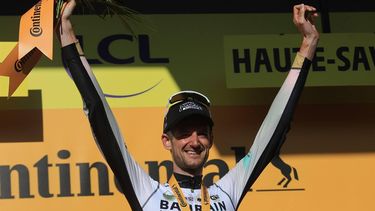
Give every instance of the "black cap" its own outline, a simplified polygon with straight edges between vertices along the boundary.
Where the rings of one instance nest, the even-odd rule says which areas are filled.
[[[209,109],[209,103],[204,103],[200,102],[193,97],[190,96],[174,104],[170,107],[164,119],[164,124],[163,131],[164,133],[170,130],[182,120],[188,117],[195,115],[201,116],[207,119],[208,122],[211,127],[213,126],[213,122]],[[202,95],[199,93],[195,92],[194,95],[197,94]],[[188,94],[191,95],[191,93]]]

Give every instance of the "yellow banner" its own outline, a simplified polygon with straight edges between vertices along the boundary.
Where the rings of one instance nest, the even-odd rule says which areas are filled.
[[[296,32],[288,14],[277,15],[273,14],[262,15],[256,14],[201,14],[197,15],[172,15],[147,15],[145,20],[150,20],[158,31],[152,30],[145,26],[136,31],[138,39],[134,38],[131,33],[125,30],[116,18],[105,21],[95,16],[77,16],[73,17],[78,36],[81,41],[84,51],[100,81],[104,92],[110,95],[129,96],[153,88],[144,94],[131,98],[109,99],[111,105],[116,108],[131,107],[152,107],[165,106],[165,100],[173,93],[181,89],[195,89],[207,94],[216,105],[260,105],[269,104],[285,76],[285,73],[275,72],[268,74],[261,71],[262,77],[272,77],[272,80],[268,78],[263,81],[256,80],[258,86],[271,84],[273,89],[255,88],[244,88],[236,89],[228,87],[228,78],[225,71],[228,64],[225,59],[224,38],[231,34],[241,34],[245,37],[257,34],[268,34],[292,33]],[[373,79],[372,75],[374,71],[365,71],[363,63],[358,62],[358,71],[331,71],[332,64],[326,67],[326,71],[311,71],[307,81],[307,90],[300,102],[313,104],[326,103],[375,103],[374,86],[359,85],[366,83],[371,84]],[[80,108],[81,100],[74,85],[62,66],[59,46],[57,42],[54,46],[55,61],[43,60],[26,79],[29,90],[43,90],[43,99],[49,99],[42,102],[44,108]],[[4,22],[9,24],[9,31],[0,34],[0,40],[12,40],[18,33],[17,28],[11,26],[18,25],[19,20],[15,17],[0,17]],[[193,25],[196,30],[176,29],[168,26],[173,25],[187,25],[196,22],[202,22],[198,25]],[[295,40],[287,39],[294,46],[298,47],[301,38],[296,33]],[[365,54],[371,69],[373,65],[369,49],[367,47]],[[225,23],[233,27],[220,27],[212,24],[212,20]],[[337,50],[325,48],[324,52],[317,52],[318,58],[325,57],[327,52]],[[324,90],[319,92],[318,96],[314,90],[319,87],[310,87],[319,82]],[[349,82],[350,87],[338,86],[332,87],[333,83],[339,84]],[[262,28],[259,19],[267,26],[272,25],[273,27]],[[325,62],[318,61],[317,67],[325,66]],[[88,27],[93,23],[102,30],[97,30],[93,27]],[[337,65],[342,65],[341,60],[337,60]],[[338,79],[330,79],[336,74]],[[350,48],[350,52],[354,52],[354,48]],[[244,47],[242,41],[239,46]],[[242,76],[248,74],[241,72]],[[344,56],[349,57],[344,51]],[[28,105],[17,105],[26,107]]]
[[[193,89],[205,93],[213,103],[214,132],[215,142],[204,170],[206,183],[212,183],[228,172],[249,149],[271,102],[278,88],[228,88],[227,83],[224,41],[228,35],[271,34],[296,33],[289,14],[188,14],[184,15],[148,15],[147,19],[152,20],[157,31],[143,29],[136,32],[140,36],[137,40],[114,19],[109,23],[95,16],[75,16],[73,21],[87,57],[104,91],[117,119],[129,150],[141,167],[158,181],[165,182],[167,175],[172,172],[170,153],[163,148],[160,139],[166,102],[171,93],[185,89]],[[59,45],[55,45],[55,61],[42,60],[26,79],[27,85],[23,94],[9,99],[1,86],[0,111],[0,211],[21,211],[35,209],[42,211],[90,210],[97,211],[108,209],[115,211],[130,210],[126,200],[117,188],[112,174],[94,142],[88,122],[82,110],[82,100],[73,82],[62,66]],[[347,211],[358,210],[375,210],[373,199],[375,187],[375,156],[374,111],[375,103],[374,86],[328,87],[306,87],[302,96],[280,156],[276,157],[261,175],[243,200],[239,210],[273,211],[278,210],[298,211],[333,210]],[[324,56],[324,61],[317,60],[317,67],[326,66],[326,71],[311,71],[309,78],[323,83],[326,78],[319,75],[331,75],[330,68],[345,65],[337,58],[335,64],[325,64],[337,50],[336,45],[325,44],[322,38],[320,46],[325,48],[317,53],[318,58]],[[369,48],[355,52],[355,46],[348,46],[350,53],[343,52],[353,69],[354,63],[351,58],[366,55],[371,71],[366,71],[363,59],[357,60],[358,70],[339,71],[343,74],[353,74],[353,78],[368,72],[372,81],[373,63]],[[12,40],[18,33],[19,18],[6,16],[0,19],[10,31],[0,33],[0,40]],[[0,43],[0,56],[2,63],[17,43]],[[351,29],[364,32],[370,25],[354,25]],[[299,46],[300,39],[292,40],[291,35],[286,35],[294,48]],[[272,72],[278,76],[274,80],[282,82],[284,73]],[[281,40],[275,48],[283,47]],[[366,15],[365,21],[375,17]],[[328,80],[327,84],[340,80]],[[243,41],[237,46],[244,48]],[[353,16],[343,16],[339,20]]]

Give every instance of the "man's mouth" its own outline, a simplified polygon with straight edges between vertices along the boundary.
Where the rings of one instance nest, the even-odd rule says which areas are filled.
[[[186,153],[190,155],[200,155],[201,151],[191,150],[185,150],[185,154]]]

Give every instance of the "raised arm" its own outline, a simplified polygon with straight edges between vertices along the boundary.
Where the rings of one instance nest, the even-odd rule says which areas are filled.
[[[319,36],[314,24],[314,19],[318,16],[314,12],[307,21],[304,16],[306,11],[317,11],[313,7],[301,4],[293,7],[293,21],[303,38],[301,46],[287,77],[274,100],[257,134],[253,144],[247,155],[226,175],[215,184],[218,186],[231,197],[234,208],[236,209],[247,192],[263,170],[276,154],[279,150],[285,139],[287,133],[290,127],[290,123],[297,103],[305,83],[310,65],[318,42]]]
[[[61,42],[63,61],[69,70],[74,81],[84,101],[84,110],[89,120],[95,140],[107,162],[113,171],[120,186],[133,210],[142,210],[143,205],[158,186],[158,182],[151,179],[148,175],[133,159],[128,152],[114,116],[94,75],[90,67],[76,38],[70,19],[76,4],[74,0],[68,0],[63,9],[60,26],[57,33]]]

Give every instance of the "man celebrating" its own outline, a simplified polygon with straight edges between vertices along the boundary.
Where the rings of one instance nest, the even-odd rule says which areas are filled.
[[[279,150],[288,131],[293,112],[304,85],[310,64],[316,48],[319,36],[314,24],[314,20],[317,16],[315,8],[304,4],[293,6],[293,21],[302,36],[303,40],[292,67],[285,81],[277,95],[257,135],[251,148],[245,157],[221,179],[208,188],[202,184],[202,171],[213,143],[212,128],[214,124],[209,110],[210,102],[207,97],[197,92],[191,91],[183,91],[175,94],[169,100],[169,109],[165,116],[163,130],[161,137],[164,147],[171,152],[173,163],[173,174],[167,183],[161,184],[150,177],[134,160],[127,149],[114,117],[95,77],[92,72],[73,31],[70,17],[76,4],[74,0],[68,0],[63,10],[59,30],[64,62],[70,71],[73,79],[81,94],[85,104],[84,109],[87,115],[96,141],[101,151],[116,177],[130,205],[133,210],[195,210],[237,210],[246,193],[266,166]],[[305,17],[307,11],[313,15]]]

